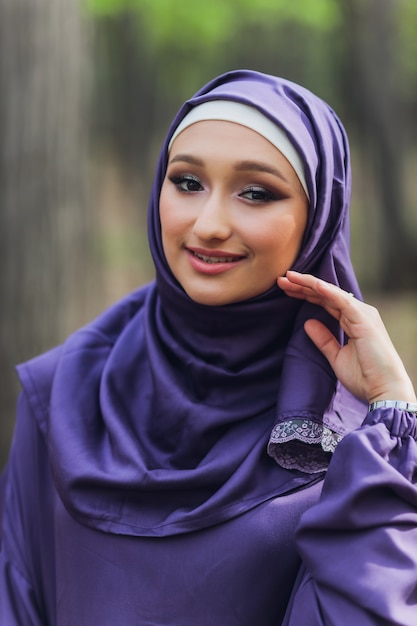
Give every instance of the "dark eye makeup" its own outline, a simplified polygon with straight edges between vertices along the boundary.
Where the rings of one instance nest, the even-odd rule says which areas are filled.
[[[203,188],[199,180],[196,176],[189,174],[186,175],[170,176],[169,179],[177,188],[181,192],[197,192],[202,190]]]
[[[238,197],[253,203],[264,204],[271,202],[277,201],[283,198],[284,194],[278,193],[267,188],[262,185],[249,185],[238,193]],[[175,175],[167,176],[170,181],[177,189],[181,193],[193,193],[203,191],[204,188],[199,178],[193,174],[181,174]]]
[[[278,200],[278,196],[274,193],[267,189],[261,186],[254,186],[247,188],[242,191],[238,196],[254,202],[263,203],[270,202]]]

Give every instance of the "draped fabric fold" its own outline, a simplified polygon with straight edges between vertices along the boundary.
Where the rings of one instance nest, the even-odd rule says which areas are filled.
[[[172,535],[205,528],[236,516],[272,498],[310,484],[326,466],[332,447],[321,446],[323,437],[335,441],[362,421],[367,409],[338,384],[328,364],[305,335],[302,324],[310,317],[320,318],[338,334],[334,321],[315,306],[288,298],[276,285],[260,296],[247,301],[219,307],[200,305],[191,300],[174,278],[164,257],[159,218],[159,195],[166,168],[168,142],[180,120],[196,104],[212,99],[228,99],[253,105],[285,131],[303,159],[310,200],[308,224],[295,269],[313,273],[361,297],[349,256],[349,228],[347,215],[350,198],[350,171],[348,147],[344,131],[332,110],[316,96],[291,82],[251,71],[235,71],[213,80],[181,108],[167,135],[158,164],[149,207],[149,242],[156,270],[156,281],[117,303],[96,320],[70,337],[61,349],[18,367],[22,384],[48,442],[55,486],[68,512],[83,524],[109,532],[145,536]],[[300,418],[318,435],[306,444],[293,427]],[[296,454],[297,462],[291,466],[294,444],[299,452],[300,441],[307,450]],[[311,447],[320,464],[311,461]],[[45,378],[46,369],[54,373]]]

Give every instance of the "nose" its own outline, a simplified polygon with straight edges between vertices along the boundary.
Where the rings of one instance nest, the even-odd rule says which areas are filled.
[[[232,233],[232,228],[230,216],[230,212],[227,205],[227,200],[218,194],[210,194],[202,203],[193,227],[194,234],[201,240],[211,240],[216,239],[224,241],[228,239]]]

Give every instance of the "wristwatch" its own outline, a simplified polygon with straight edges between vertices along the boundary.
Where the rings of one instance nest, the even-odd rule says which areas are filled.
[[[370,411],[380,408],[392,408],[402,410],[416,414],[417,414],[417,403],[395,400],[383,400],[370,403],[368,409]]]

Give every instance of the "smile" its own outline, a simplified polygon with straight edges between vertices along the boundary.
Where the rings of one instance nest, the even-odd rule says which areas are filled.
[[[243,257],[223,256],[225,257],[212,256],[208,256],[201,254],[199,254],[193,251],[193,254],[198,258],[207,263],[213,264],[218,263],[231,263],[236,262],[242,258]]]
[[[202,275],[213,276],[225,273],[239,266],[240,262],[244,260],[246,256],[243,256],[219,250],[212,250],[193,248],[186,248],[188,255],[189,261],[193,270]]]

